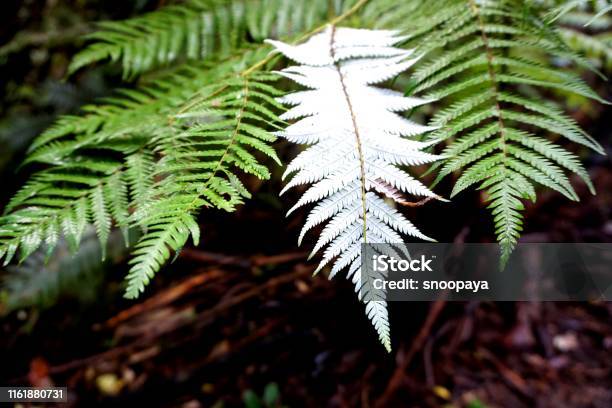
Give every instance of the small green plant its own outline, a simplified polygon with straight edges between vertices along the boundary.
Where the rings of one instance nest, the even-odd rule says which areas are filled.
[[[253,390],[246,390],[242,396],[245,408],[284,408],[285,406],[281,404],[281,400],[280,389],[276,383],[269,383],[264,388],[262,396],[258,396]]]
[[[472,399],[467,403],[466,408],[488,408],[488,406],[479,399],[477,398],[473,398],[475,399]]]

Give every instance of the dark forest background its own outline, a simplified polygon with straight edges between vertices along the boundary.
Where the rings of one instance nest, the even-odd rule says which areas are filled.
[[[71,406],[255,407],[354,407],[612,407],[612,303],[572,303],[404,302],[391,304],[393,353],[385,353],[354,295],[352,285],[340,277],[330,282],[323,276],[311,277],[315,263],[306,261],[308,241],[301,250],[295,243],[305,212],[286,219],[284,215],[294,197],[278,198],[281,168],[276,167],[272,182],[248,181],[255,197],[233,214],[206,210],[200,217],[204,239],[198,248],[185,249],[174,263],[165,267],[138,301],[123,300],[121,285],[127,270],[126,252],[120,239],[111,239],[110,260],[101,265],[95,234],[90,234],[76,258],[61,249],[47,265],[41,256],[0,270],[0,385],[68,386]],[[97,21],[123,19],[161,6],[164,0],[3,0],[0,5],[0,175],[0,209],[25,180],[29,170],[17,168],[30,141],[61,114],[76,113],[81,105],[111,93],[122,82],[119,68],[107,65],[92,66],[66,78],[67,65]],[[572,203],[556,193],[544,192],[527,210],[524,240],[538,242],[610,242],[612,238],[612,166],[609,158],[594,154],[584,159],[599,194],[592,197],[581,182],[574,183],[582,201]],[[466,192],[451,204],[433,203],[409,210],[424,232],[442,241],[493,242],[493,227],[478,192]],[[612,154],[611,108],[586,102],[573,108],[572,116]],[[612,99],[610,84],[585,75],[601,96]],[[281,142],[276,146],[285,162],[296,151]],[[449,180],[439,190],[447,195]]]

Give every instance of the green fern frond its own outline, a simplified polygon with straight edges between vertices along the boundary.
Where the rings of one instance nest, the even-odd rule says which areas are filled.
[[[194,218],[202,207],[209,207],[232,211],[250,195],[235,173],[238,170],[262,179],[269,179],[270,173],[254,154],[258,152],[281,164],[270,144],[276,138],[263,128],[278,127],[280,121],[272,109],[278,110],[282,107],[273,99],[280,93],[266,82],[277,79],[275,75],[255,73],[247,77],[239,76],[231,77],[219,84],[212,84],[202,91],[198,101],[176,115],[176,120],[193,122],[190,127],[169,137],[154,138],[153,142],[162,158],[156,165],[155,175],[162,178],[152,188],[153,199],[138,208],[132,217],[146,232],[136,246],[128,279],[126,298],[136,297],[162,265],[170,259],[171,253],[180,250],[191,234],[196,246],[199,239],[199,229]]]
[[[555,1],[548,1],[544,3],[551,8],[546,15],[549,22],[554,22],[559,25],[560,35],[571,48],[584,55],[592,61],[594,65],[607,71],[612,70],[612,38],[610,32],[612,28],[612,6],[608,1],[594,2],[584,0],[567,2]]]
[[[155,211],[155,216],[164,216],[149,225],[146,235],[137,243],[133,252],[134,258],[129,261],[133,265],[128,274],[125,298],[137,298],[156,273],[171,257],[171,251],[179,251],[186,243],[189,236],[194,234],[198,227],[196,222],[189,213],[177,213],[181,208],[175,200],[158,202]],[[193,242],[197,245],[195,238]]]
[[[280,38],[303,32],[324,21],[328,16],[330,4],[328,0],[295,1],[291,0],[190,0],[180,5],[171,5],[145,15],[118,22],[104,22],[99,24],[99,30],[86,38],[91,42],[89,46],[75,56],[68,71],[74,72],[84,66],[102,60],[120,61],[126,78],[181,60],[199,60],[215,56],[228,55],[232,51],[245,46],[250,41],[260,42],[267,38]],[[355,1],[348,0],[335,2],[335,12],[339,13]]]
[[[126,295],[132,297],[139,293],[157,270],[184,245],[190,234],[197,243],[199,232],[195,218],[203,206],[233,211],[249,194],[237,175],[237,170],[264,179],[271,175],[260,162],[263,155],[279,161],[270,144],[276,139],[267,130],[277,128],[280,122],[276,113],[282,107],[273,99],[280,94],[268,82],[277,79],[275,75],[254,72],[241,76],[241,68],[261,59],[266,50],[262,46],[253,52],[249,51],[202,71],[189,67],[182,68],[139,90],[126,92],[103,105],[88,107],[86,116],[65,118],[38,140],[28,160],[41,162],[51,167],[37,173],[10,202],[0,223],[0,247],[7,263],[18,251],[22,260],[31,254],[46,240],[50,251],[62,232],[72,249],[76,249],[87,223],[93,224],[103,248],[113,226],[122,227],[126,236],[128,228],[137,226],[145,232],[136,247]],[[121,160],[111,158],[122,154]]]
[[[71,250],[77,251],[83,232],[89,223],[94,224],[99,238],[104,247],[110,233],[112,223],[127,229],[130,202],[128,186],[125,182],[126,163],[121,161],[98,161],[95,165],[80,155],[65,162],[63,166],[50,168],[36,173],[31,181],[22,188],[12,199],[4,216],[0,217],[0,248],[4,248],[5,264],[20,250],[20,259],[23,260],[45,243],[49,251],[53,251],[60,234],[64,236]],[[125,160],[132,161],[133,157],[129,156]]]
[[[25,163],[40,163],[56,165],[62,165],[66,158],[80,151],[101,150],[123,154],[131,154],[140,145],[129,142],[149,143],[152,138],[164,138],[182,129],[175,127],[174,113],[187,104],[196,95],[202,94],[211,85],[244,69],[254,61],[262,60],[268,51],[262,46],[241,50],[232,57],[222,60],[218,63],[204,62],[180,65],[154,80],[136,89],[120,89],[114,97],[103,99],[100,104],[84,106],[83,115],[64,117],[37,138],[32,145]]]
[[[94,224],[100,241],[106,241],[113,225],[125,229],[139,227],[145,233],[137,247],[128,282],[127,296],[135,296],[172,253],[177,253],[190,235],[198,241],[199,233],[195,219],[202,206],[232,211],[250,195],[237,174],[238,170],[262,179],[270,177],[268,169],[260,163],[264,156],[279,161],[269,144],[276,139],[267,131],[278,129],[280,121],[276,113],[282,107],[273,99],[280,94],[268,83],[277,76],[258,72],[275,60],[267,45],[260,45],[237,49],[227,56],[217,56],[206,62],[191,62],[169,69],[157,78],[143,82],[138,88],[121,90],[101,103],[84,107],[82,115],[62,118],[32,144],[26,163],[38,162],[48,168],[37,173],[11,201],[0,221],[0,253],[8,264],[17,252],[23,260],[47,238],[53,244],[58,226],[72,249],[76,249],[86,225]],[[251,37],[280,35],[313,26],[325,20],[330,6],[327,1],[305,2],[295,7],[284,0],[251,1],[269,6],[248,10],[247,24]],[[339,21],[354,13],[365,1],[337,1],[334,8],[350,7],[333,21]],[[130,34],[136,37],[140,34],[127,23],[124,28],[113,26],[121,35]],[[180,30],[184,28],[152,23],[149,29]],[[184,5],[191,8],[195,4],[213,4],[204,0]],[[229,6],[236,1],[213,2]],[[322,24],[302,37],[322,28]],[[153,41],[158,37],[144,34]],[[144,47],[144,53],[155,47]],[[156,15],[163,19],[162,10]]]
[[[534,186],[539,185],[555,190],[572,200],[579,199],[568,178],[568,171],[578,174],[594,192],[589,176],[574,153],[537,135],[541,133],[557,134],[572,142],[585,146],[599,153],[604,153],[603,148],[579,127],[575,121],[552,103],[546,101],[547,90],[557,90],[576,94],[606,103],[578,75],[548,62],[553,58],[571,61],[580,66],[588,66],[588,62],[572,52],[552,26],[546,24],[539,10],[522,1],[506,0],[492,2],[462,1],[448,1],[447,18],[428,25],[428,30],[408,30],[408,40],[429,56],[416,70],[417,84],[412,91],[427,93],[429,98],[441,100],[444,105],[434,116],[432,123],[441,128],[429,136],[431,140],[449,140],[443,154],[449,158],[441,165],[436,182],[456,171],[462,172],[452,191],[452,197],[471,186],[486,191],[502,253],[502,264],[506,262],[522,231],[522,200],[536,198]],[[428,3],[423,8],[432,9]]]
[[[563,28],[561,34],[565,41],[574,49],[584,54],[595,61],[600,66],[608,71],[612,71],[612,34],[609,32],[591,35],[573,29]]]

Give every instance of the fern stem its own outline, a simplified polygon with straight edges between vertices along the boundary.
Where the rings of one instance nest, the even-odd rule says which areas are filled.
[[[338,23],[354,14],[356,12],[370,0],[360,0],[348,10],[342,14],[332,19],[328,22],[315,28],[299,37],[294,43],[299,43],[303,41],[309,37],[321,31],[326,27],[330,25],[334,26]],[[247,76],[260,68],[272,60],[277,54],[271,53],[265,58],[259,61],[244,71],[239,75],[243,76]]]
[[[334,26],[338,23],[354,14],[370,0],[359,0],[358,2],[345,12],[331,19],[327,22],[302,35],[295,40],[294,43],[298,43],[321,31],[330,25]],[[241,77],[247,77],[273,60],[279,54],[272,52],[243,71],[238,75]],[[199,103],[200,99],[196,98],[189,103],[183,106],[174,116],[170,117],[170,123],[172,123],[175,116],[185,112],[198,103]],[[227,85],[223,85],[213,92],[211,95],[215,95],[223,91],[227,88]],[[264,44],[259,47],[265,46]]]
[[[346,100],[351,117],[352,124],[355,132],[356,142],[358,152],[360,167],[361,191],[362,214],[363,224],[363,239],[366,244],[367,242],[366,234],[367,230],[366,222],[367,212],[366,200],[365,167],[362,145],[359,129],[357,125],[356,117],[351,100],[344,79],[344,77],[340,69],[339,63],[335,63],[334,65],[339,77],[343,93]],[[332,30],[330,40],[330,54],[335,61],[334,39],[335,40],[336,27],[332,25]]]
[[[497,120],[499,127],[498,132],[500,136],[500,145],[502,152],[502,159],[500,163],[502,170],[503,177],[501,181],[506,187],[502,189],[503,194],[501,202],[504,209],[502,213],[508,214],[513,210],[509,206],[509,202],[512,197],[509,192],[508,168],[507,164],[508,156],[505,126],[500,105],[500,93],[494,65],[494,55],[490,46],[483,19],[475,0],[469,0],[470,8],[472,13],[477,20],[481,37],[486,53],[488,75],[491,83],[491,87],[497,115]],[[503,223],[503,232],[498,230],[497,235],[502,247],[502,255],[500,259],[500,265],[504,265],[509,255],[508,248],[512,249],[516,241],[512,236],[512,223],[506,219]],[[493,195],[493,187],[489,185],[489,194]]]
[[[214,178],[216,174],[222,166],[223,163],[230,149],[235,143],[249,98],[249,83],[247,77],[244,80],[244,101],[237,114],[236,125],[233,130],[230,140],[221,156],[217,162],[215,169],[211,173],[210,177],[203,183],[197,194],[187,208],[189,212],[196,207],[196,204],[202,195],[202,192],[206,190],[209,184]]]
[[[194,97],[190,102],[184,105],[174,114],[169,117],[169,125],[172,126],[177,116],[181,115],[189,110],[199,103],[200,103],[203,98],[198,97]],[[218,88],[214,91],[206,95],[204,98],[209,99],[217,95],[227,89],[229,85],[225,84]]]
[[[500,135],[502,152],[505,160],[507,154],[506,142],[505,135],[505,129],[499,98],[499,92],[493,60],[494,60],[494,56],[490,46],[483,19],[476,4],[475,0],[468,0],[472,14],[476,17],[481,35],[486,54],[488,75],[490,79],[497,115],[497,119],[499,126],[499,133]]]

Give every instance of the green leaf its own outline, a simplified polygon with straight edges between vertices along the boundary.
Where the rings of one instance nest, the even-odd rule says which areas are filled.
[[[425,2],[410,10],[410,24],[405,23],[409,46],[415,47],[426,56],[416,65],[417,91],[424,91],[440,105],[431,122],[440,128],[428,136],[428,140],[446,140],[445,161],[440,167],[432,166],[428,173],[437,173],[434,186],[451,173],[460,173],[451,191],[451,197],[469,188],[483,188],[491,198],[489,206],[492,212],[498,240],[502,245],[502,263],[506,262],[522,230],[522,200],[536,200],[535,184],[557,191],[573,201],[579,199],[566,173],[573,172],[584,180],[593,194],[595,189],[577,155],[561,146],[562,140],[549,141],[543,137],[559,135],[571,142],[584,146],[605,155],[603,147],[579,127],[575,121],[552,101],[555,93],[579,95],[601,103],[607,103],[579,76],[577,68],[586,68],[598,73],[586,59],[574,52],[563,40],[556,27],[547,21],[556,18],[543,4],[506,1],[474,2],[450,2],[457,7],[452,18],[443,19],[437,18],[447,2]],[[419,27],[414,27],[415,21],[421,22]],[[568,10],[556,10],[562,15]]]
[[[99,184],[92,192],[90,197],[91,201],[92,216],[98,238],[100,242],[102,250],[102,259],[105,259],[106,255],[105,249],[110,231],[112,221],[108,210],[106,200],[105,200],[103,187]]]

